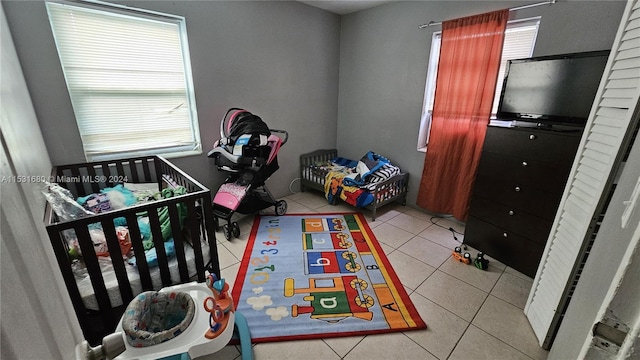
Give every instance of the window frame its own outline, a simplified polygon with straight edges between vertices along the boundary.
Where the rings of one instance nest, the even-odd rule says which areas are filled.
[[[423,106],[420,121],[417,146],[417,151],[422,152],[426,152],[428,146],[428,142],[430,131],[433,106],[435,95],[435,89],[437,78],[437,69],[439,60],[442,31],[434,31],[432,36],[425,88],[425,92],[423,98]],[[535,32],[532,39],[531,46],[528,56],[522,57],[532,57],[539,28],[541,16],[507,21],[507,32],[515,32],[518,28],[535,26]],[[495,118],[495,113],[493,109],[497,109],[500,96],[499,90],[501,89],[507,60],[512,60],[503,57],[501,67],[499,71],[499,76],[492,110],[491,118]]]
[[[81,138],[84,154],[87,161],[100,161],[139,156],[156,155],[171,158],[202,154],[202,147],[196,103],[185,17],[120,5],[90,0],[86,1],[48,0],[46,4],[48,17],[66,84],[72,104],[75,118]],[[132,91],[127,89],[124,80],[111,88],[97,86],[93,88],[95,82],[90,83],[88,93],[85,88],[71,86],[66,68],[64,56],[60,49],[53,18],[50,12],[50,6],[55,7],[66,6],[86,12],[98,12],[108,16],[118,17],[142,24],[162,23],[175,27],[175,35],[179,42],[175,49],[170,49],[181,61],[180,70],[183,84],[174,89],[162,89],[148,86],[143,90]],[[119,149],[116,143],[111,143],[88,140],[88,136],[103,137],[106,133],[92,134],[82,130],[88,123],[97,124],[81,116],[81,109],[91,96],[106,101],[110,95],[94,95],[100,91],[129,99],[141,100],[144,93],[150,101],[171,97],[171,94],[176,94],[176,89],[178,95],[184,98],[187,108],[179,115],[183,125],[175,128],[182,129],[183,134],[179,139],[159,141],[152,144],[146,143],[136,147],[129,146],[125,149]],[[155,117],[148,116],[147,121],[161,121],[165,123],[174,119],[173,112],[179,106]],[[134,139],[149,139],[140,134]],[[112,119],[107,119],[103,121],[115,121],[116,115],[111,115]],[[92,95],[91,89],[97,89]],[[121,123],[128,122],[121,119]]]

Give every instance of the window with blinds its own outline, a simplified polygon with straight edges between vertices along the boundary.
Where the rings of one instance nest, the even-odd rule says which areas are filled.
[[[181,17],[98,3],[47,2],[46,6],[55,41],[82,141],[87,162],[143,155],[161,155],[170,157],[202,153],[190,66],[185,20]]]
[[[505,33],[501,62],[492,110],[492,116],[497,113],[507,61],[514,59],[527,58],[532,56],[539,25],[540,17],[526,19],[509,21]],[[430,123],[434,100],[438,65],[440,52],[441,32],[434,32],[432,39],[431,48],[423,106],[418,143],[418,150],[425,151],[428,140],[428,130]]]

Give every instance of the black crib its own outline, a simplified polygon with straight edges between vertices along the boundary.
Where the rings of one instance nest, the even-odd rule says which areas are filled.
[[[131,287],[132,275],[144,291],[159,289],[152,283],[152,273],[145,257],[136,214],[147,212],[157,254],[158,280],[162,287],[193,281],[204,282],[206,269],[220,277],[220,271],[213,222],[211,196],[210,190],[202,185],[165,159],[156,155],[137,158],[76,164],[53,167],[52,178],[61,186],[69,190],[75,198],[88,195],[123,182],[140,183],[156,183],[158,190],[183,186],[188,191],[184,195],[143,203],[122,209],[102,213],[60,223],[48,202],[46,206],[44,222],[61,272],[85,337],[93,345],[98,344],[104,336],[113,332],[128,303],[138,294]],[[120,217],[126,219],[128,229],[137,266],[134,276],[122,256],[112,256],[111,261],[117,282],[116,290],[121,296],[122,304],[115,306],[110,302],[109,291],[105,284],[89,232],[89,224],[101,223],[110,254],[121,253],[113,219]],[[82,260],[90,279],[98,309],[88,309],[83,301],[72,266],[78,266],[69,255],[69,246],[62,232],[73,230],[82,253]],[[175,248],[175,259],[171,260],[179,275],[172,276],[163,243],[158,212],[163,206],[168,208]],[[178,204],[184,204],[188,212],[182,230],[179,225]],[[196,273],[189,273],[185,249],[192,250]]]

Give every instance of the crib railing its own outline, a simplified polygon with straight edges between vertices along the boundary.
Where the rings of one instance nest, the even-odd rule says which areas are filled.
[[[168,161],[158,156],[59,166],[52,169],[52,179],[72,193],[75,198],[88,195],[123,182],[142,183],[156,183],[159,189],[183,186],[188,190],[186,194],[67,221],[59,221],[48,202],[45,208],[45,224],[61,273],[86,339],[94,345],[104,336],[114,330],[126,305],[138,294],[134,294],[127,274],[125,262],[121,256],[112,256],[111,260],[123,305],[117,308],[112,307],[89,231],[89,224],[101,224],[110,255],[121,253],[113,220],[123,216],[126,220],[143,291],[153,290],[149,266],[146,259],[136,215],[143,212],[148,214],[151,232],[156,250],[162,286],[166,286],[193,281],[188,271],[184,249],[185,241],[193,247],[197,281],[205,282],[205,268],[220,276],[220,271],[214,231],[210,190],[202,185]],[[67,239],[64,235],[70,231],[75,233],[98,305],[99,311],[86,309],[74,275]],[[158,210],[167,207],[172,229],[179,274],[179,281],[172,280],[164,245]],[[187,211],[183,232],[179,225],[178,204],[184,204]],[[209,259],[204,259],[202,243],[207,243],[209,250]]]

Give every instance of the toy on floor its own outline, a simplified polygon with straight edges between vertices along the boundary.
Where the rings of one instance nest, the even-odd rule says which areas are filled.
[[[476,258],[473,262],[477,269],[486,270],[488,269],[489,261],[488,259],[485,259],[484,255],[481,251],[480,253],[478,253]]]
[[[466,264],[470,264],[471,262],[471,256],[469,252],[464,252],[464,254],[463,255],[461,247],[455,247],[453,253],[452,251],[453,258],[457,260]]]
[[[489,260],[484,257],[484,253],[480,252],[478,253],[476,258],[472,260],[471,255],[469,252],[462,253],[462,247],[455,247],[453,253],[452,251],[453,258],[459,261],[468,265],[473,263],[476,268],[483,270],[488,270]]]
[[[76,346],[76,359],[157,359],[162,358],[186,360],[214,353],[228,345],[236,329],[240,342],[243,360],[252,360],[251,340],[246,320],[241,313],[236,312],[229,291],[229,286],[224,279],[218,279],[213,275],[208,275],[205,283],[194,282],[164,288],[159,291],[148,291],[140,294],[130,303],[116,328],[116,332],[103,338],[102,345],[92,348],[86,341]]]

